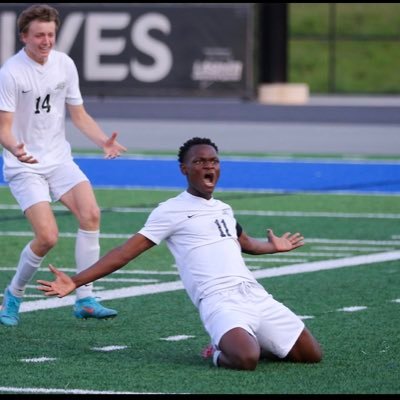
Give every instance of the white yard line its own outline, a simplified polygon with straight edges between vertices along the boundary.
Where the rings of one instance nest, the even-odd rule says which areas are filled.
[[[134,394],[136,395],[141,394],[162,394],[164,393],[130,392],[106,391],[91,390],[75,389],[67,389],[45,388],[26,388],[10,387],[6,387],[0,386],[0,392],[20,393],[43,394],[102,394],[107,395],[111,394],[111,395]]]
[[[289,266],[285,266],[254,271],[254,275],[257,279],[277,276],[297,274],[299,273],[310,272],[356,266],[382,262],[392,261],[400,259],[400,251],[395,251],[391,252],[387,252],[370,254],[339,259],[311,262],[293,265]]]
[[[235,210],[236,215],[270,216],[272,217],[276,216],[281,217],[315,217],[338,218],[364,218],[387,219],[400,219],[400,214],[394,213],[367,213],[323,212],[286,211],[268,211],[262,210],[258,211],[252,210]],[[102,210],[104,210],[121,213],[150,213],[153,208],[141,207],[109,207]],[[20,210],[19,206],[14,204],[0,204],[0,209],[9,210]],[[67,209],[61,205],[53,205],[52,208],[57,211],[66,211]]]
[[[257,279],[310,272],[362,265],[398,260],[400,259],[400,251],[393,251],[338,259],[304,263],[293,265],[258,270],[253,272],[254,275]],[[103,300],[109,300],[123,298],[174,291],[183,289],[182,281],[174,281],[165,283],[153,284],[101,291],[96,293]],[[63,298],[52,298],[34,301],[22,302],[20,312],[27,312],[61,307],[73,305],[75,301],[75,295],[70,295]]]
[[[364,240],[342,239],[335,239],[313,238],[306,238],[306,243],[329,243],[338,244],[342,243],[345,244],[380,245],[386,246],[389,245],[400,245],[400,240]],[[21,237],[33,237],[33,233],[30,231],[0,231],[0,236]],[[132,233],[126,234],[104,233],[100,233],[100,238],[105,239],[127,239],[131,237]],[[76,238],[76,232],[60,232],[58,237],[71,238]],[[266,239],[264,238],[258,238],[261,239]]]

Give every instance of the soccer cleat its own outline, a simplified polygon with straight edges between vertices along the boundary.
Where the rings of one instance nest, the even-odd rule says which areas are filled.
[[[8,326],[16,326],[19,322],[19,318],[18,314],[20,305],[22,301],[22,298],[16,297],[10,292],[7,287],[4,293],[3,303],[0,314],[0,320],[1,324]]]
[[[104,307],[93,297],[86,297],[76,301],[74,307],[74,316],[79,319],[85,319],[90,318],[103,319],[112,318],[118,315],[116,310],[111,309]]]
[[[221,356],[221,351],[219,350],[217,346],[210,344],[204,348],[201,353],[202,358],[205,359],[211,359],[214,366],[219,367],[219,363],[218,361],[220,354]]]
[[[210,344],[204,348],[201,353],[201,355],[203,359],[207,359],[212,358],[214,353],[216,350],[215,346],[214,346]]]

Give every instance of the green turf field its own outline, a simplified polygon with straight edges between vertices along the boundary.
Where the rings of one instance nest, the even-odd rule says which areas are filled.
[[[306,237],[306,246],[289,253],[264,256],[245,256],[249,267],[269,292],[300,315],[323,346],[325,359],[319,364],[307,365],[262,361],[254,372],[218,369],[200,357],[201,350],[209,342],[196,310],[181,287],[173,261],[164,244],[154,248],[121,270],[96,282],[97,294],[104,304],[119,311],[118,317],[108,321],[76,320],[72,315],[73,295],[62,299],[44,299],[33,281],[27,291],[21,310],[21,322],[17,328],[0,327],[1,374],[0,393],[58,393],[65,394],[108,393],[223,394],[398,394],[400,390],[400,266],[400,196],[368,195],[285,194],[216,192],[215,196],[230,203],[236,212],[236,217],[247,232],[256,237],[265,237],[266,228],[272,227],[276,234],[299,231]],[[151,209],[159,202],[178,192],[156,190],[95,190],[102,209],[102,254],[122,242],[141,227]],[[0,291],[4,288],[14,273],[20,250],[32,237],[29,225],[22,216],[7,187],[0,187]],[[35,278],[48,279],[47,264],[51,263],[72,273],[74,268],[73,251],[76,222],[64,209],[56,204],[55,208],[60,230],[60,241],[47,257]]]

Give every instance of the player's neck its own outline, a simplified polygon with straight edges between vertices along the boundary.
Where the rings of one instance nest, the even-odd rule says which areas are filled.
[[[24,46],[24,50],[28,56],[30,58],[37,63],[43,65],[47,62],[48,58],[48,56],[44,57],[39,57],[35,54],[25,47]]]

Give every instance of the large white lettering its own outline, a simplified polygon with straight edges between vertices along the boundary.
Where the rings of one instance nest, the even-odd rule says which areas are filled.
[[[116,82],[125,80],[129,74],[136,79],[143,82],[156,82],[162,80],[170,73],[173,62],[172,52],[166,44],[150,35],[150,31],[157,30],[168,36],[171,30],[171,23],[163,14],[151,12],[143,14],[134,21],[131,21],[132,17],[129,12],[80,12],[76,11],[66,15],[57,34],[56,49],[69,54],[74,46],[83,27],[82,67],[83,78],[88,81],[112,81]],[[16,37],[15,33],[17,16],[16,11],[5,11],[0,14],[0,66],[16,52]],[[127,52],[127,48],[130,44],[129,39],[133,46],[153,60],[150,64],[142,63]],[[125,33],[118,36],[118,32],[126,29],[131,22],[130,39]],[[105,37],[104,31],[113,31],[111,37]],[[109,62],[103,61],[106,55]]]
[[[84,21],[84,14],[80,12],[75,12],[68,15],[63,22],[62,27],[57,35],[57,49],[62,52],[69,53],[73,45],[81,27]]]
[[[134,45],[140,50],[154,59],[154,63],[151,65],[144,65],[135,60],[131,60],[131,72],[134,77],[143,82],[155,82],[163,79],[170,71],[172,67],[172,55],[170,49],[164,44],[149,36],[149,31],[152,29],[157,29],[161,31],[165,34],[169,34],[171,28],[169,20],[164,16],[158,13],[149,13],[140,17],[132,27],[131,38]]]
[[[107,64],[99,62],[101,55],[117,55],[122,52],[126,44],[125,38],[112,38],[106,39],[101,37],[102,30],[107,29],[123,29],[129,24],[130,18],[129,13],[114,13],[110,14],[98,13],[89,13],[85,27],[84,47],[85,51],[84,68],[84,77],[88,80],[97,80],[120,81],[125,79],[129,72],[128,66],[120,63]]]

